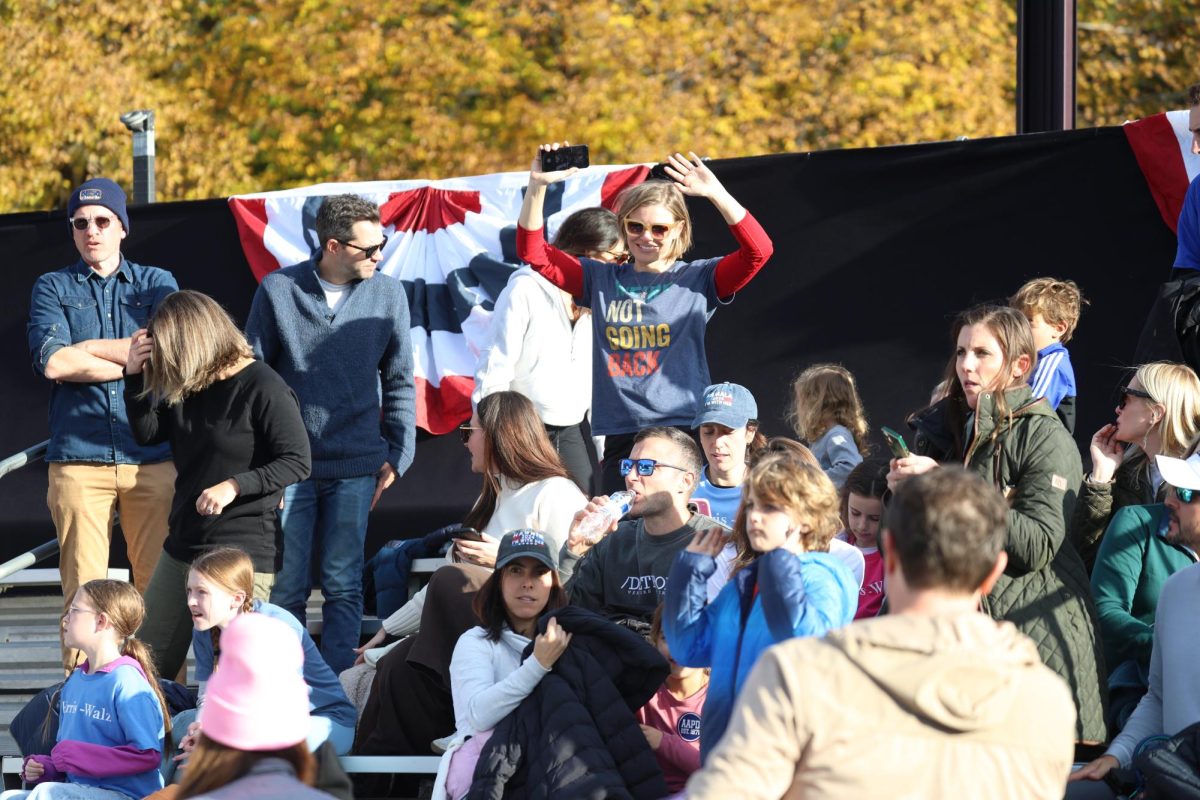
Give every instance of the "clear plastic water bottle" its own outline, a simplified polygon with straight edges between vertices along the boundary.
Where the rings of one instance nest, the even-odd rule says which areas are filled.
[[[577,532],[588,544],[596,544],[608,531],[613,522],[622,518],[630,509],[634,496],[633,492],[626,490],[621,490],[610,495],[606,504],[584,518],[581,522]]]

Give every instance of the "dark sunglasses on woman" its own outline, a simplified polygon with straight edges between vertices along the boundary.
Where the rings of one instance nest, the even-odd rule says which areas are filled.
[[[1149,393],[1142,390],[1132,388],[1127,386],[1121,389],[1121,397],[1119,404],[1119,408],[1125,408],[1129,397],[1136,397],[1155,402],[1153,397]]]

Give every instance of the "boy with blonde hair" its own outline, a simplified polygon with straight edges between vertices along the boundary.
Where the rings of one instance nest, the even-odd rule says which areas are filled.
[[[1040,277],[1027,282],[1010,298],[1009,305],[1023,313],[1030,322],[1037,354],[1037,362],[1029,380],[1034,397],[1044,397],[1056,411],[1069,432],[1074,433],[1076,390],[1075,378],[1068,350],[1065,345],[1071,338],[1078,323],[1082,306],[1085,302],[1076,283],[1051,277]]]

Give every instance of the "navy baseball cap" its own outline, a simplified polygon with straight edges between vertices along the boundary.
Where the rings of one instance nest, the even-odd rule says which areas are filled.
[[[702,400],[692,424],[692,428],[698,428],[705,423],[717,423],[733,429],[744,428],[750,420],[757,420],[758,416],[757,404],[749,390],[740,385],[726,382],[709,386],[704,391]]]
[[[497,571],[517,558],[526,557],[534,558],[552,570],[557,570],[556,559],[543,533],[532,529],[517,529],[504,534],[499,544],[495,568]]]

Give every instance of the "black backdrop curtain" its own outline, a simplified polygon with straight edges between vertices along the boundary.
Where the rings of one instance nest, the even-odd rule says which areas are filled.
[[[903,429],[905,415],[925,403],[951,352],[948,330],[953,313],[978,301],[1001,300],[1032,276],[1051,275],[1075,279],[1090,300],[1070,348],[1079,384],[1077,439],[1084,450],[1092,432],[1112,417],[1116,386],[1129,362],[1157,285],[1169,275],[1175,246],[1119,127],[1061,133],[715,161],[711,166],[739,200],[757,216],[775,243],[776,253],[756,280],[716,314],[707,331],[712,379],[744,383],[757,397],[765,433],[788,433],[782,419],[791,378],[803,367],[819,361],[839,361],[856,374],[872,425]],[[76,259],[63,212],[0,215],[0,240],[9,256],[9,290],[4,293],[0,353],[4,423],[0,430],[0,457],[46,439],[47,382],[32,371],[24,340],[31,286],[38,275]],[[171,269],[182,287],[210,293],[244,322],[255,287],[225,200],[135,206],[125,252],[132,261]],[[368,552],[387,539],[417,534],[461,517],[480,487],[456,436],[422,437],[413,469],[388,492],[372,516]],[[38,463],[0,481],[0,557],[7,558],[54,536],[45,502],[45,465]],[[693,258],[731,251],[734,241],[710,205],[690,202],[697,225]]]

